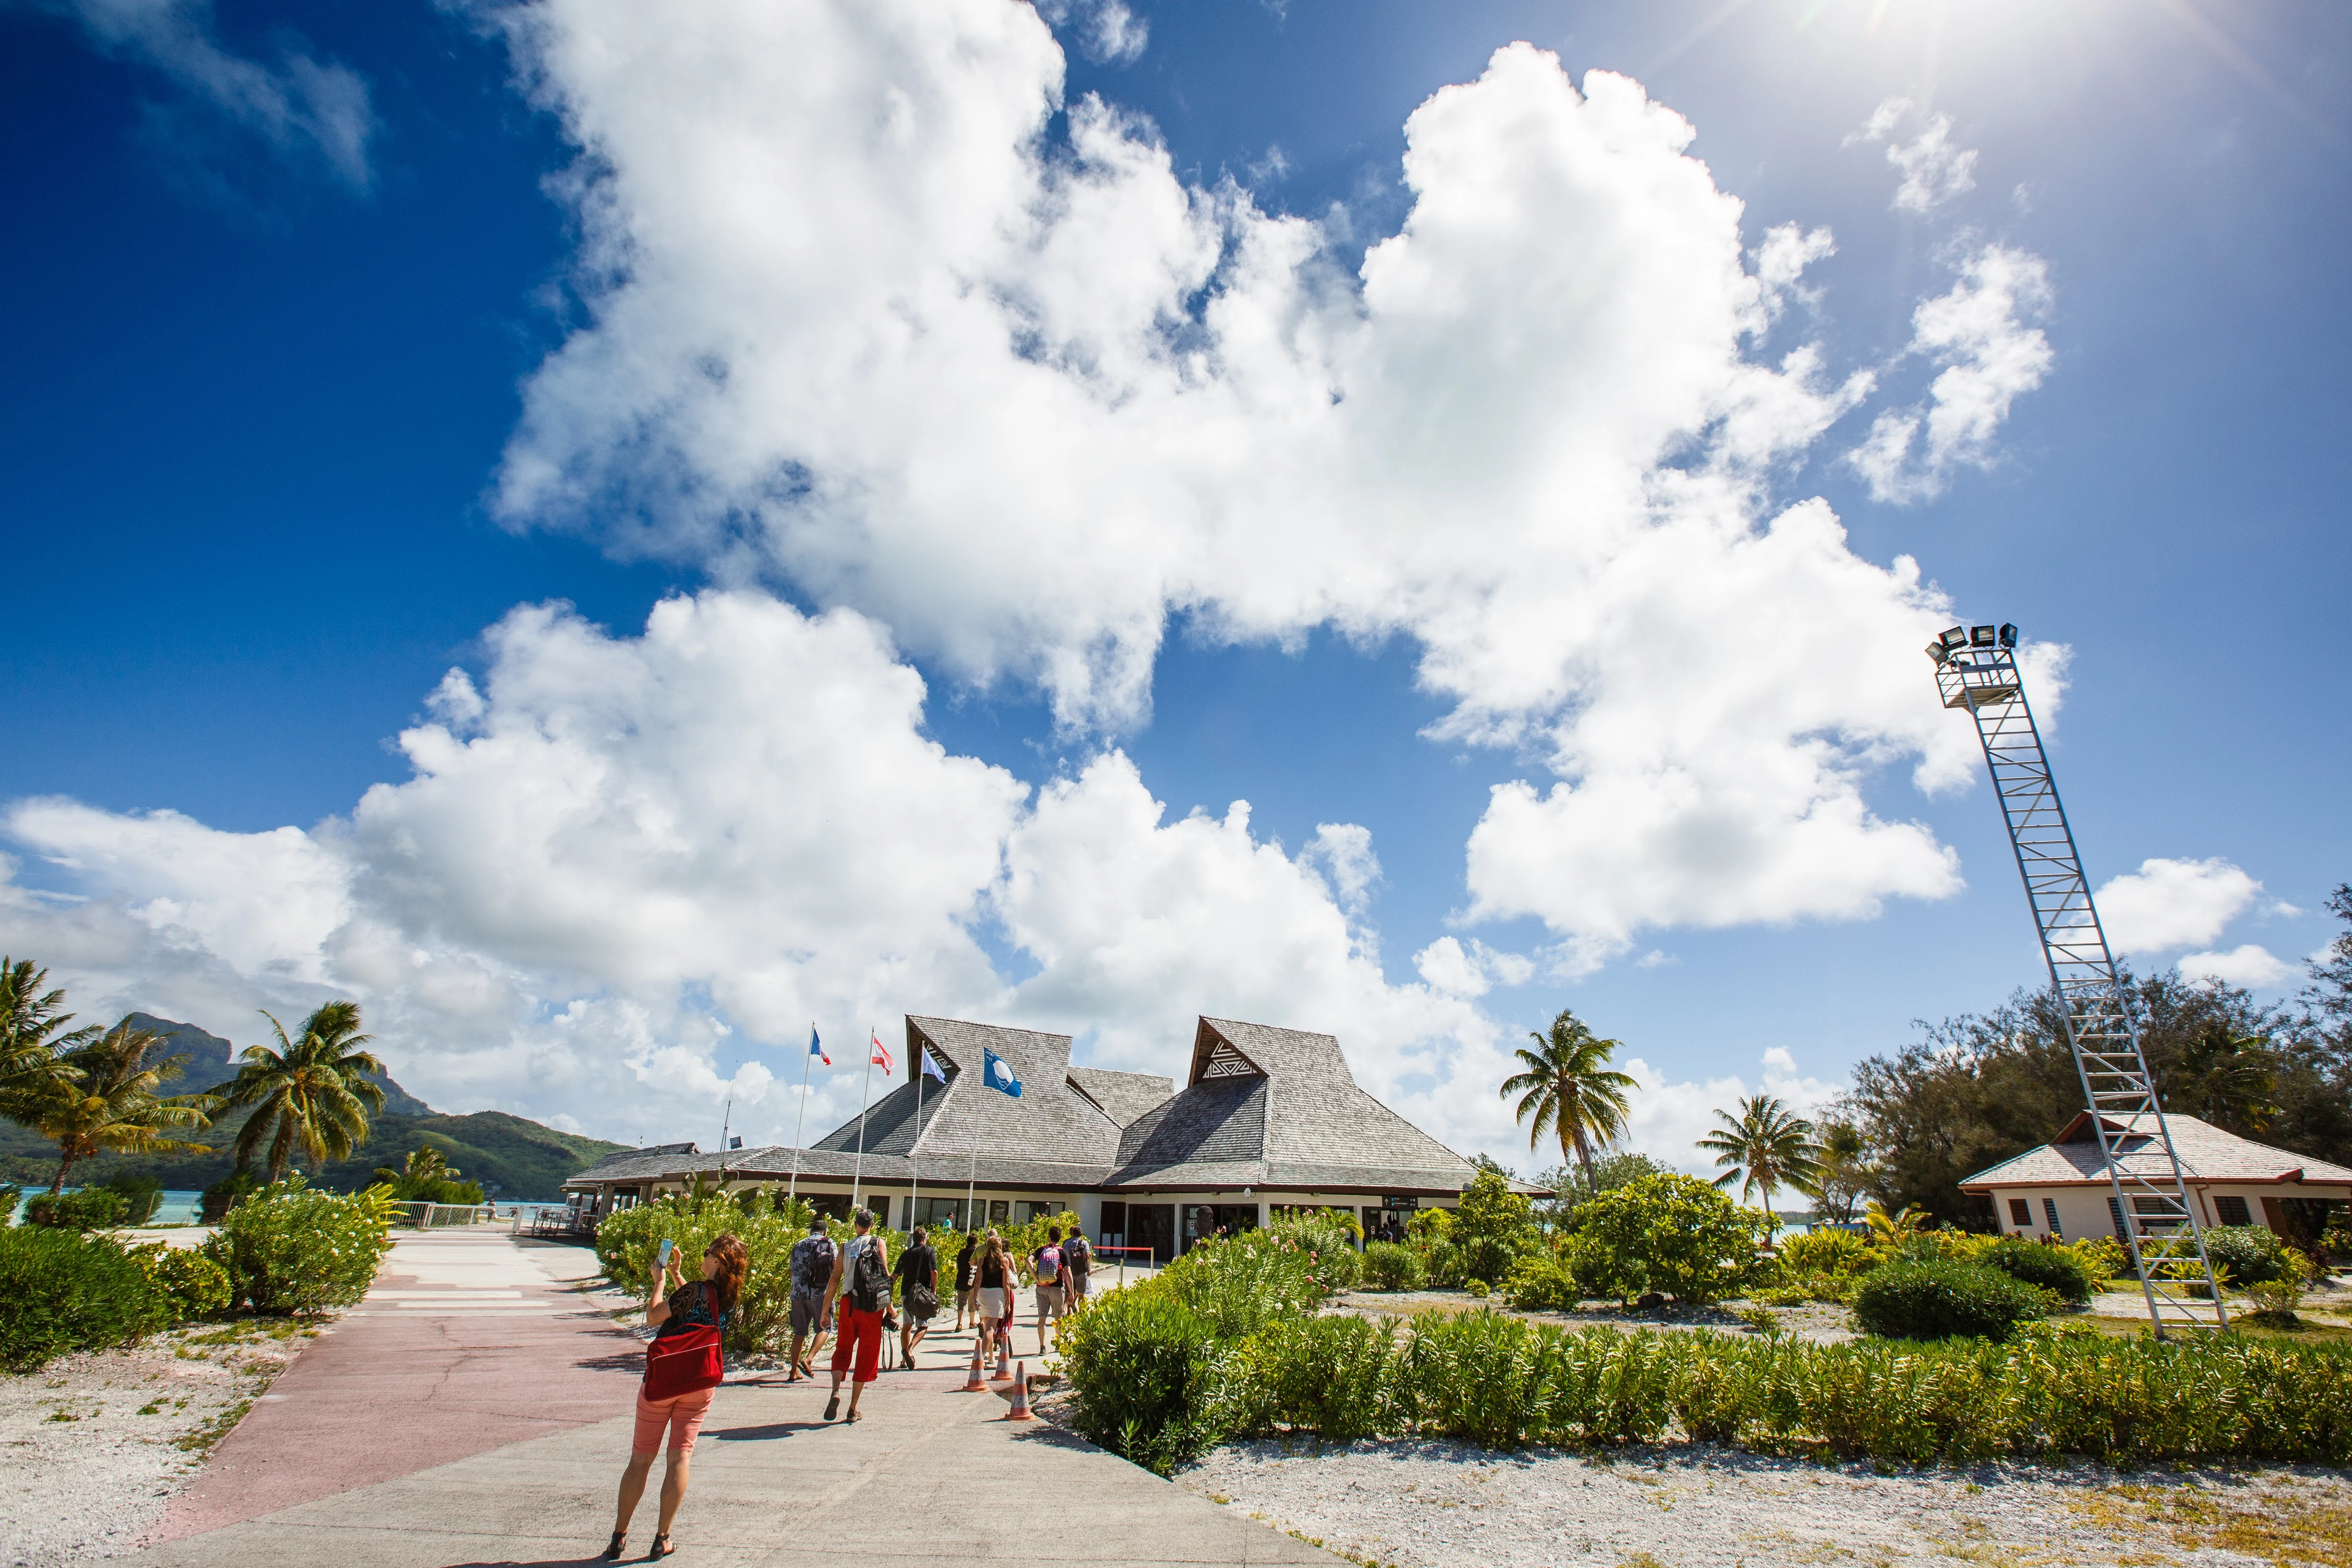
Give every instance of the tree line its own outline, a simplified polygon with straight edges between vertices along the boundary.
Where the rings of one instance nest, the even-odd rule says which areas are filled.
[[[269,1184],[279,1182],[299,1157],[315,1163],[345,1159],[366,1141],[370,1118],[383,1108],[385,1090],[369,1076],[383,1072],[355,1002],[335,999],[314,1008],[293,1035],[265,1010],[277,1044],[247,1047],[233,1079],[205,1092],[173,1093],[168,1088],[184,1076],[190,1056],[164,1053],[164,1037],[130,1024],[74,1026],[63,988],[50,986],[47,971],[31,961],[0,957],[0,1115],[57,1144],[58,1163],[48,1191],[60,1193],[76,1165],[102,1154],[162,1155],[202,1151],[186,1137],[233,1113],[244,1113],[232,1147],[240,1173],[260,1161]],[[405,1169],[380,1168],[376,1175],[397,1186],[445,1184],[457,1176],[434,1151],[412,1154]]]
[[[1867,1057],[1817,1123],[1767,1093],[1742,1099],[1697,1145],[1721,1170],[1717,1184],[1760,1194],[1766,1209],[1782,1190],[1808,1197],[1820,1218],[1848,1223],[1865,1204],[1882,1218],[1917,1212],[1945,1224],[1977,1229],[1990,1223],[1984,1201],[1959,1191],[1962,1179],[2046,1142],[2084,1108],[2081,1085],[2053,994],[2023,987],[1993,1011],[1919,1023],[1920,1037],[1897,1050]],[[2166,972],[2124,978],[2126,997],[2164,1109],[2302,1155],[2352,1166],[2352,882],[2333,890],[2326,906],[2347,929],[2307,964],[2309,983],[2291,1005],[2264,1005],[2245,987]],[[1558,1142],[1563,1163],[1538,1177],[1568,1205],[1663,1168],[1643,1156],[1612,1151],[1624,1132],[1635,1080],[1610,1065],[1619,1047],[1566,1010],[1516,1054],[1522,1069],[1501,1085],[1536,1148],[1549,1133]],[[2316,1234],[2319,1215],[2296,1214],[2297,1222]]]

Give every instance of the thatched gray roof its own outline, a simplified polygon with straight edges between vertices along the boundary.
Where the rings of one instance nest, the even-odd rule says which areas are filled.
[[[1059,1190],[1267,1188],[1450,1194],[1464,1189],[1476,1168],[1401,1118],[1357,1086],[1334,1036],[1201,1017],[1187,1086],[1180,1093],[1167,1078],[1071,1066],[1069,1037],[909,1015],[901,1075],[919,1071],[919,1053],[928,1047],[949,1078],[921,1084],[905,1082],[894,1086],[861,1118],[853,1118],[803,1150],[766,1148],[730,1152],[722,1162],[730,1180],[845,1179],[860,1169],[869,1182],[950,1186],[973,1179],[990,1185]],[[718,1173],[722,1159],[676,1145],[607,1159],[566,1184],[580,1186]],[[982,1083],[983,1053],[992,1051],[1009,1064],[1024,1087],[1016,1100]]]

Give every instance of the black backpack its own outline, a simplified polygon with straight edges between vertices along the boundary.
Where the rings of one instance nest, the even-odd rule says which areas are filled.
[[[1091,1270],[1091,1248],[1082,1235],[1074,1234],[1061,1245],[1062,1257],[1066,1269],[1078,1274],[1086,1274]]]
[[[880,1311],[889,1305],[892,1292],[890,1276],[883,1265],[878,1240],[858,1250],[853,1265],[847,1291],[852,1305],[860,1311]]]

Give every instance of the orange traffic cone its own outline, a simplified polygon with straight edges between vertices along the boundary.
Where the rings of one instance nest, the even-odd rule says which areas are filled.
[[[986,1385],[982,1367],[983,1358],[981,1345],[976,1342],[968,1372],[967,1382],[962,1390],[966,1392],[985,1391]]]
[[[995,1367],[990,1375],[990,1381],[1003,1381],[1011,1375],[1011,1367],[1008,1341],[1000,1340],[998,1343],[998,1356]]]
[[[1025,1362],[1018,1363],[1013,1392],[1012,1405],[1003,1420],[1024,1420],[1033,1418],[1026,1394]]]

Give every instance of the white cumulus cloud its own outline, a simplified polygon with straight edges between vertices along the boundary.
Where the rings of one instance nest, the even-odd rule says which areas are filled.
[[[1953,122],[1949,114],[1927,112],[1907,98],[1897,96],[1883,100],[1862,128],[1849,136],[1848,142],[1887,142],[1885,157],[1903,175],[1891,204],[1896,210],[1924,215],[1974,188],[1978,151],[1955,146],[1949,139]],[[1906,122],[1922,126],[1917,134],[1907,142],[1896,139],[1896,132]]]
[[[1677,1082],[1643,1058],[1628,1058],[1622,1068],[1642,1086],[1631,1095],[1631,1114],[1622,1147],[1648,1155],[1671,1168],[1712,1180],[1722,1173],[1713,1163],[1715,1156],[1696,1147],[1697,1140],[1710,1133],[1724,1117],[1737,1118],[1741,1099],[1764,1092],[1780,1099],[1792,1113],[1816,1121],[1845,1086],[1803,1074],[1789,1051],[1775,1047],[1763,1055],[1755,1082],[1739,1074]],[[1773,1200],[1777,1208],[1802,1202],[1796,1194],[1778,1193]]]
[[[2037,321],[2047,312],[2052,297],[2045,263],[2038,257],[2001,245],[1987,245],[1961,261],[1959,280],[1944,295],[1920,302],[1913,315],[1913,336],[1906,352],[1941,365],[1923,405],[1881,412],[1848,459],[1880,501],[1912,502],[1941,495],[1960,466],[1990,468],[1998,459],[1994,441],[2016,397],[2039,387],[2054,362],[2054,353]]]
[[[2210,942],[2262,892],[2262,883],[2225,858],[2176,859],[2157,858],[2145,860],[2137,871],[2112,878],[2095,891],[2095,903],[2110,946],[2117,953],[2141,953]]]
[[[2247,987],[2275,986],[2296,973],[2294,966],[2273,954],[2261,944],[2247,943],[2227,952],[2202,952],[2187,954],[2177,961],[2176,969],[2186,977],[2212,979]]]

